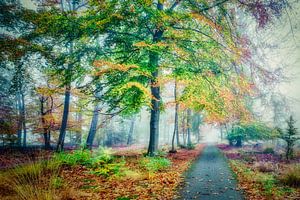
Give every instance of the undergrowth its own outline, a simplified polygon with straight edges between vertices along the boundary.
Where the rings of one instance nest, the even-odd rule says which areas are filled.
[[[247,190],[247,188],[254,188],[254,190],[248,190],[250,196],[255,195],[263,196],[267,199],[283,199],[287,196],[291,195],[294,191],[294,189],[284,185],[280,184],[280,181],[271,173],[265,173],[253,170],[248,167],[243,162],[235,160],[230,160],[230,164],[233,170],[236,174],[241,185]]]

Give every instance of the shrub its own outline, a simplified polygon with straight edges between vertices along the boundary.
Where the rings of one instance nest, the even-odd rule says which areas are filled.
[[[188,144],[187,147],[188,150],[192,150],[195,149],[195,145],[193,144]]]
[[[283,184],[294,187],[300,187],[300,166],[299,164],[292,167],[291,167],[287,170],[280,176],[279,175],[279,179]]]
[[[276,166],[273,163],[269,162],[257,162],[254,164],[254,168],[258,170],[260,172],[271,172],[275,171]]]
[[[91,173],[96,175],[100,175],[103,176],[108,177],[112,175],[120,175],[121,171],[121,169],[125,166],[125,162],[120,162],[118,163],[114,163],[104,164],[100,166],[99,167],[92,170]]]
[[[161,157],[144,157],[140,162],[141,166],[150,172],[154,172],[163,170],[167,168],[171,165],[171,161],[169,159]]]
[[[99,167],[105,164],[112,163],[114,160],[114,156],[112,155],[112,151],[110,149],[100,148],[99,149],[99,150],[95,152],[94,151],[93,157],[91,163],[93,168]]]
[[[162,150],[158,150],[160,151],[157,151],[157,156],[160,157],[166,157],[167,156],[167,152]]]
[[[90,165],[92,161],[92,156],[90,151],[88,150],[76,150],[70,153],[62,152],[61,152],[54,155],[54,160],[56,160],[62,164],[70,166],[73,166],[78,164],[85,165]]]
[[[266,154],[274,154],[274,152],[273,148],[269,147],[265,149],[264,149],[263,153]]]

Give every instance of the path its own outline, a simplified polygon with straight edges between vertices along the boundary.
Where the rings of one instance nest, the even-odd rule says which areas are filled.
[[[226,160],[218,148],[214,146],[206,146],[198,160],[196,160],[187,173],[185,180],[185,184],[180,192],[181,196],[180,200],[198,199],[203,200],[242,200],[243,198],[242,192],[237,190],[237,184],[236,180],[235,180]]]

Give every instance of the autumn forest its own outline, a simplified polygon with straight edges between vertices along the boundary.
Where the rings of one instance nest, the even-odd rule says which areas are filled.
[[[122,200],[139,199],[182,200],[186,199],[215,200],[243,200],[300,199],[300,109],[299,76],[300,46],[300,4],[298,0],[91,0],[0,0],[0,200],[62,200],[93,199]]]

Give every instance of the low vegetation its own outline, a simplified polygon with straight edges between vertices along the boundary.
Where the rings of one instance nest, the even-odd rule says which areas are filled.
[[[97,151],[79,150],[54,154],[52,160],[33,162],[1,172],[0,199],[22,199],[26,200],[33,199],[45,200],[64,199],[158,199],[156,198],[173,199],[176,195],[176,188],[182,180],[181,174],[188,168],[191,161],[197,157],[203,149],[203,145],[197,145],[194,150],[180,149],[177,154],[168,154],[164,152],[160,152],[160,156],[154,157],[145,157],[141,151],[125,156],[120,156],[117,151],[114,153],[110,150],[101,148]]]
[[[239,187],[245,191],[247,199],[259,199],[263,200],[276,199],[280,200],[285,199],[297,199],[300,194],[299,182],[300,172],[299,164],[297,164],[297,159],[288,162],[284,157],[274,154],[270,147],[269,149],[259,150],[249,146],[245,146],[242,148],[236,148],[225,145],[220,145],[219,147],[224,153],[228,159],[231,167],[233,171],[236,175],[239,183]]]

